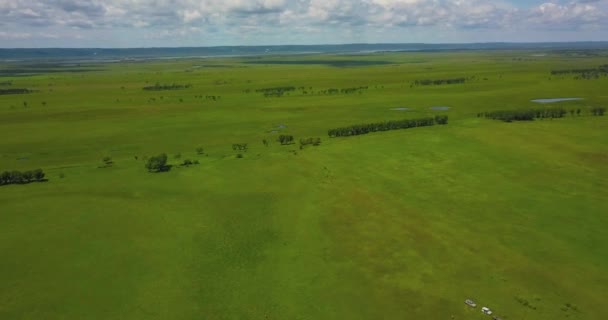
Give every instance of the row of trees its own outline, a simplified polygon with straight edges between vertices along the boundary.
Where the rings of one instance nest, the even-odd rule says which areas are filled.
[[[45,174],[42,169],[38,169],[32,170],[22,172],[20,171],[5,171],[0,174],[0,185],[21,184],[25,184],[33,182],[40,182],[45,181]]]
[[[573,116],[580,116],[583,110],[579,109],[571,109],[569,112],[565,109],[561,107],[554,107],[554,108],[519,110],[504,110],[480,113],[476,116],[497,120],[501,120],[506,122],[521,121],[532,121],[536,119],[546,119],[563,118],[569,113]],[[606,107],[594,107],[590,109],[590,113],[594,116],[603,116],[606,111]]]
[[[552,108],[540,109],[518,110],[502,110],[482,113],[478,114],[478,117],[483,117],[491,119],[505,121],[505,122],[522,121],[532,121],[536,119],[543,119],[548,118],[552,119],[557,118],[562,118],[568,113],[565,108],[557,107]],[[579,112],[580,115],[580,109]]]
[[[340,137],[353,136],[371,133],[373,132],[395,130],[405,129],[418,127],[431,126],[438,124],[444,125],[448,123],[448,116],[440,116],[416,119],[411,119],[373,123],[367,124],[357,125],[329,130],[327,134],[331,137]]]
[[[11,81],[0,81],[0,86],[12,86],[13,82]]]
[[[0,89],[0,95],[20,94],[26,94],[34,92],[35,91],[23,88],[11,88],[9,89]]]
[[[363,91],[368,89],[368,86],[363,86],[359,87],[356,87],[339,89],[335,88],[330,88],[326,90],[319,91],[316,93],[321,94],[330,95],[345,94],[349,94],[362,93]],[[305,90],[304,94],[308,93]]]
[[[552,70],[551,73],[553,75],[565,75],[576,74],[575,79],[597,79],[603,76],[608,76],[608,65],[602,65],[597,68],[581,69],[574,69],[556,70]]]
[[[281,86],[283,87],[279,87],[267,88],[257,89],[256,92],[261,93],[266,97],[282,97],[285,93],[297,90],[294,86]]]
[[[157,91],[174,90],[187,89],[192,87],[192,85],[190,84],[183,85],[175,84],[167,85],[169,84],[163,84],[157,83],[153,86],[147,86],[143,88],[143,90],[150,91]]]
[[[455,78],[451,79],[439,79],[433,80],[429,79],[421,80],[416,80],[414,81],[414,85],[428,86],[431,85],[439,85],[462,84],[466,82],[466,78]]]

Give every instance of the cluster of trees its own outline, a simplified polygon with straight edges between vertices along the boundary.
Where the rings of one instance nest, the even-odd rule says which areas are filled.
[[[319,146],[321,143],[321,138],[317,138],[319,137],[315,138],[300,139],[300,149],[302,149],[306,146],[308,145]]]
[[[9,89],[0,89],[0,95],[20,94],[28,94],[33,92],[35,91],[24,88],[11,88]]]
[[[178,90],[191,88],[193,86],[190,84],[182,85],[176,84],[172,84],[170,85],[157,83],[153,86],[147,86],[143,88],[143,90],[150,91],[157,91],[174,90]]]
[[[395,130],[405,129],[418,127],[431,126],[435,125],[436,123],[444,125],[448,123],[448,116],[435,116],[437,117],[432,117],[416,119],[410,119],[394,121],[390,121],[351,126],[329,130],[327,134],[331,137],[340,137],[353,136],[371,133],[373,132]]]
[[[11,81],[2,81],[1,83],[0,81],[0,86],[12,86],[13,82]]]
[[[285,145],[292,144],[294,140],[294,137],[291,135],[280,135],[278,138],[278,142],[282,143],[281,144],[281,145]]]
[[[462,84],[466,82],[466,78],[455,78],[451,79],[439,79],[433,80],[429,79],[421,80],[416,80],[414,81],[414,85],[428,86],[431,85],[439,85]]]
[[[267,88],[257,89],[256,92],[262,93],[266,97],[282,97],[285,93],[297,90],[294,86],[282,86],[284,87],[279,87]]]
[[[164,153],[157,156],[150,157],[147,161],[145,165],[146,169],[150,172],[165,172],[170,170],[170,166],[167,165],[167,161],[168,159],[167,155]]]
[[[597,79],[603,76],[608,76],[608,65],[602,65],[597,68],[585,69],[574,69],[556,70],[552,70],[551,73],[553,75],[565,75],[576,74],[575,79]]]
[[[521,121],[532,121],[536,119],[555,118],[562,118],[568,113],[565,108],[557,107],[552,108],[539,109],[519,110],[505,110],[481,113],[477,117],[483,117],[496,120],[501,120],[506,122]],[[580,109],[576,111],[580,115]]]
[[[592,115],[597,116],[604,116],[605,112],[606,112],[606,108],[604,107],[593,107],[591,110]]]
[[[32,170],[22,172],[20,171],[5,171],[0,174],[0,185],[21,184],[25,184],[33,182],[40,182],[44,181],[45,175],[42,169],[38,169]]]

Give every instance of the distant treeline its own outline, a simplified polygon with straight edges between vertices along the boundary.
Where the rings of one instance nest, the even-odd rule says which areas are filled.
[[[331,137],[341,137],[361,135],[381,131],[397,130],[428,126],[432,126],[436,124],[444,125],[448,123],[448,116],[442,115],[440,116],[416,119],[411,119],[373,123],[367,124],[357,125],[329,130],[327,134]]]
[[[596,79],[602,76],[608,76],[608,64],[606,65],[602,65],[597,68],[581,69],[574,69],[556,70],[552,70],[551,73],[553,75],[565,75],[574,74],[578,75],[575,79]]]
[[[458,84],[462,84],[466,82],[466,78],[454,78],[452,79],[439,79],[433,80],[429,79],[421,80],[416,80],[414,81],[414,85],[426,86],[435,85],[445,85]]]
[[[176,90],[187,89],[192,87],[192,85],[190,84],[182,85],[176,84],[172,84],[170,85],[157,83],[153,86],[147,86],[143,88],[143,90],[150,91],[161,91]]]
[[[256,92],[263,93],[265,97],[282,97],[285,93],[297,90],[294,86],[282,86],[284,87],[279,87],[267,88],[257,89]]]
[[[606,108],[604,107],[594,107],[590,109],[592,110],[591,111],[592,115],[597,116],[604,116],[606,111]]]
[[[0,185],[21,184],[25,184],[33,182],[40,182],[44,181],[45,173],[40,168],[35,170],[25,171],[24,172],[18,171],[5,171],[0,174]]]
[[[0,95],[20,94],[28,94],[33,92],[35,91],[23,88],[12,88],[10,89],[0,89]]]
[[[561,118],[565,117],[568,113],[566,109],[559,107],[554,108],[519,110],[505,110],[481,113],[478,114],[478,117],[484,117],[490,119],[499,120],[507,122],[520,121],[532,121],[536,119],[548,119]],[[591,114],[595,116],[602,116],[605,114],[606,108],[602,107],[595,107],[590,109]],[[569,110],[572,116],[581,114],[581,108],[576,110]]]
[[[368,89],[368,86],[363,86],[359,87],[356,87],[339,89],[335,88],[330,88],[326,90],[319,91],[316,93],[320,94],[331,95],[343,94],[347,94],[362,93],[363,91]],[[308,92],[304,92],[305,94]]]

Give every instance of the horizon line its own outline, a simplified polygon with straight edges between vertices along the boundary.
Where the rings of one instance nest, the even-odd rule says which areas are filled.
[[[45,47],[0,47],[0,50],[33,50],[56,49],[75,49],[73,50],[84,49],[121,50],[140,49],[172,49],[195,48],[218,48],[241,47],[249,48],[270,47],[300,47],[323,46],[338,46],[361,45],[463,45],[502,44],[506,45],[529,44],[565,44],[604,43],[608,44],[608,40],[581,40],[579,41],[543,41],[539,42],[535,41],[507,41],[477,42],[389,42],[376,42],[346,43],[330,43],[308,44],[272,44],[250,45],[224,45],[202,46],[165,46],[133,47]]]

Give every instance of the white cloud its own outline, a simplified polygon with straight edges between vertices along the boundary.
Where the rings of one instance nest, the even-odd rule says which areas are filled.
[[[9,34],[22,35],[11,38],[24,38],[22,30],[53,27],[69,30],[78,29],[91,33],[133,29],[147,29],[152,33],[170,30],[184,30],[171,35],[177,37],[189,37],[188,30],[204,30],[208,33],[236,34],[275,33],[291,34],[336,33],[336,42],[342,42],[340,36],[356,29],[365,30],[373,34],[388,32],[396,33],[413,28],[424,28],[455,32],[470,33],[476,30],[503,30],[508,33],[531,29],[538,30],[569,30],[585,28],[608,29],[608,0],[583,0],[566,3],[554,1],[530,8],[520,8],[506,1],[478,0],[0,0],[0,24],[7,40]]]

